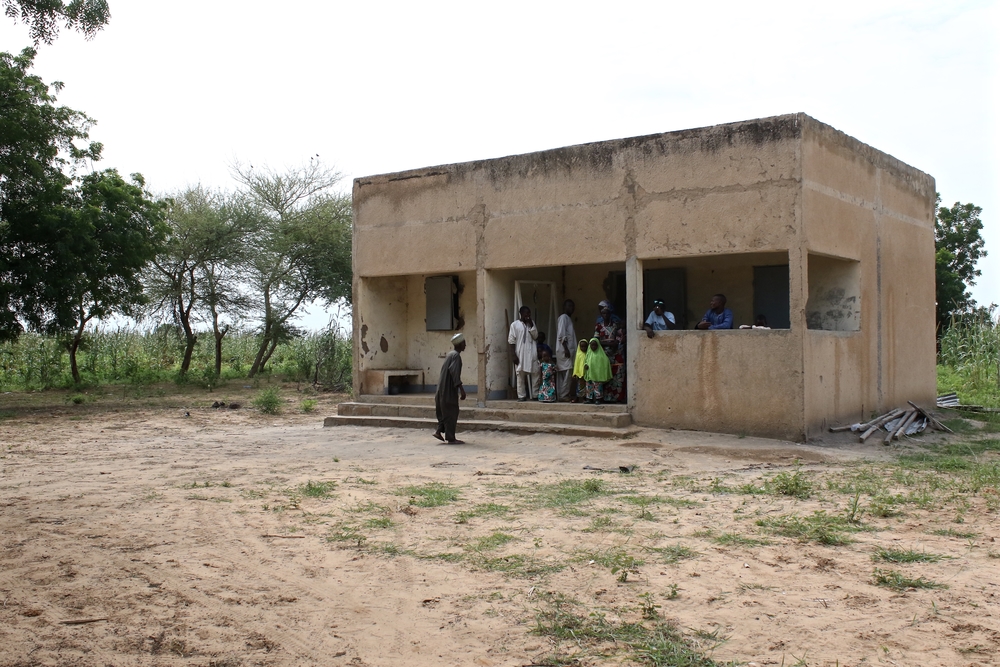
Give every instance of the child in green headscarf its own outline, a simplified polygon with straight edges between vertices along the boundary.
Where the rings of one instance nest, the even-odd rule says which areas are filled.
[[[577,403],[581,387],[585,382],[586,357],[588,349],[588,341],[585,339],[581,339],[574,358],[574,365],[572,375],[572,384],[570,388],[571,402]]]
[[[599,404],[602,399],[604,383],[612,379],[611,364],[598,338],[594,337],[590,341],[585,360],[585,368],[584,377],[586,381],[586,403]]]

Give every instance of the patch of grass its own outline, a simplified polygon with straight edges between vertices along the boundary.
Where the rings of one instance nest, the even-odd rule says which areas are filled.
[[[80,405],[84,404],[88,400],[86,395],[82,394],[75,394],[69,397],[69,401],[76,405]]]
[[[885,493],[879,493],[871,499],[868,506],[865,510],[869,515],[880,518],[889,518],[900,514],[898,507],[904,500],[904,496]]]
[[[339,524],[330,531],[326,538],[328,542],[354,542],[359,548],[367,541],[367,537],[355,526],[347,524]]]
[[[315,399],[303,399],[300,404],[300,408],[303,413],[310,413],[314,411],[317,405],[318,401]]]
[[[281,413],[282,401],[279,390],[275,387],[269,387],[259,391],[255,397],[251,400],[251,405],[263,414],[276,415]]]
[[[459,490],[455,487],[436,482],[432,482],[421,486],[409,486],[402,489],[401,494],[410,496],[410,504],[421,507],[435,507],[442,506],[459,499]]]
[[[486,557],[481,555],[470,560],[470,562],[475,568],[491,572],[498,572],[512,577],[527,578],[546,575],[562,570],[565,566],[557,563],[548,563],[529,555],[519,554],[512,554],[498,557]]]
[[[580,664],[580,657],[595,657],[603,662],[612,657],[649,665],[667,667],[716,667],[717,663],[694,648],[693,644],[672,624],[657,621],[648,624],[618,620],[609,620],[607,614],[597,611],[587,613],[587,608],[574,600],[560,595],[549,594],[543,597],[543,606],[537,610],[533,633],[554,640],[558,652],[561,642],[569,642],[579,653],[567,655],[557,652],[561,662],[552,664]]]
[[[310,480],[303,485],[299,485],[296,489],[296,493],[302,496],[319,499],[327,498],[332,495],[332,491],[336,488],[336,483],[332,481],[328,481],[314,482]]]
[[[386,529],[391,528],[394,524],[390,517],[378,517],[367,520],[364,524],[364,527],[374,529]]]
[[[872,560],[896,563],[937,562],[947,557],[941,555],[924,552],[919,552],[912,550],[904,550],[879,547],[872,556]]]
[[[907,577],[901,572],[893,570],[883,570],[879,568],[874,568],[872,578],[872,583],[877,586],[883,586],[898,591],[904,591],[910,589],[941,589],[948,588],[946,584],[941,584],[919,577],[915,579]]]
[[[930,531],[930,534],[938,536],[951,537],[963,539],[971,539],[977,537],[978,533],[971,531],[962,531],[949,528],[945,529],[937,529]]]
[[[775,495],[783,495],[793,497],[799,499],[806,499],[810,498],[813,492],[813,483],[807,476],[802,473],[801,469],[797,468],[794,473],[782,472],[765,481],[764,486],[768,493]]]
[[[609,531],[614,522],[609,516],[599,516],[592,519],[590,524],[588,527],[583,529],[583,532],[602,532]]]
[[[371,501],[367,501],[346,509],[348,512],[355,513],[367,513],[386,514],[391,511],[389,507]]]
[[[701,555],[700,553],[682,544],[676,544],[663,547],[650,547],[645,550],[658,554],[662,563],[670,565],[675,564],[682,560],[693,559]]]
[[[479,552],[495,550],[509,543],[518,540],[515,536],[500,531],[496,531],[491,534],[479,538],[466,547],[468,550]]]
[[[457,513],[455,519],[456,523],[463,524],[468,523],[469,519],[491,516],[500,517],[507,517],[511,512],[510,506],[493,503],[486,503],[484,504],[479,504],[468,510],[464,510]]]
[[[756,524],[778,535],[794,538],[804,542],[814,542],[830,546],[837,546],[849,544],[854,541],[845,534],[859,529],[844,518],[827,514],[823,511],[816,511],[811,516],[803,517],[796,515],[786,515],[758,520]]]
[[[535,491],[541,504],[547,507],[561,507],[574,505],[582,502],[587,501],[608,493],[604,481],[596,478],[589,478],[581,480],[565,480],[558,483],[536,487]]]
[[[723,533],[717,536],[711,537],[712,541],[721,546],[729,546],[752,547],[765,546],[771,543],[768,539],[755,538],[740,534],[739,533]]]

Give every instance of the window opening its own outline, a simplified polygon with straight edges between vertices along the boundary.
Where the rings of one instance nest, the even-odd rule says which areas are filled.
[[[664,301],[664,310],[673,314],[676,320],[676,329],[686,329],[688,324],[687,313],[687,297],[686,270],[682,268],[667,268],[663,269],[647,269],[643,271],[643,307],[640,315],[642,322],[638,323],[640,327],[653,309],[653,300],[660,300]]]
[[[860,331],[860,262],[818,255],[810,253],[808,257],[808,272],[809,294],[806,308],[807,328],[813,330],[842,331]]]
[[[458,276],[434,276],[425,278],[426,312],[426,331],[451,331],[455,329],[456,318],[458,311]]]
[[[753,266],[753,315],[755,323],[762,314],[765,318],[768,326],[773,329],[790,329],[790,296],[789,269],[788,264],[783,265],[761,266]]]

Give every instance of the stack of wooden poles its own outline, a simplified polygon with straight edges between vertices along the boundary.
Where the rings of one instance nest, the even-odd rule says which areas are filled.
[[[952,433],[951,430],[927,412],[912,402],[908,401],[910,408],[904,409],[896,408],[865,423],[857,423],[846,426],[831,427],[829,432],[837,432],[850,431],[859,433],[859,441],[863,443],[880,428],[884,428],[887,433],[883,441],[883,445],[889,445],[893,440],[897,440],[904,435],[909,436],[922,432],[929,426],[941,431]]]

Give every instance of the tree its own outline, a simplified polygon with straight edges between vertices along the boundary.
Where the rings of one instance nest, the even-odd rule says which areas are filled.
[[[126,182],[114,169],[85,175],[76,193],[75,205],[68,212],[80,220],[80,227],[88,232],[79,238],[74,264],[63,269],[74,273],[75,288],[71,294],[76,323],[67,346],[70,356],[71,372],[75,383],[81,383],[76,357],[87,324],[92,318],[102,319],[114,314],[133,315],[146,299],[141,275],[148,262],[156,255],[164,234],[161,203],[153,201],[144,190],[145,184],[140,174],[133,174],[130,182]]]
[[[60,22],[64,23],[66,28],[80,31],[88,39],[92,39],[110,20],[110,10],[106,0],[75,0],[65,3],[60,0],[3,0],[5,15],[28,25],[30,35],[36,45],[40,42],[51,44],[58,35]]]
[[[981,235],[983,224],[980,219],[982,208],[970,203],[964,204],[957,202],[950,208],[940,206],[940,195],[937,196],[935,216],[937,328],[940,333],[953,316],[973,310],[976,304],[968,290],[982,273],[976,266],[979,259],[986,256],[985,242]]]
[[[228,214],[225,199],[221,194],[205,190],[199,186],[179,193],[169,200],[166,216],[168,235],[161,251],[154,260],[147,279],[147,286],[155,313],[169,316],[184,334],[185,347],[180,370],[182,375],[188,372],[197,341],[196,322],[207,307],[212,316],[217,344],[217,372],[221,372],[221,340],[225,333],[220,334],[219,310],[232,300],[227,287],[222,282],[226,265],[242,257],[243,237],[246,232],[244,219],[235,220]]]
[[[64,171],[87,160],[99,160],[102,147],[99,143],[84,143],[93,121],[81,112],[55,105],[56,99],[42,79],[28,73],[35,56],[34,49],[26,49],[18,56],[0,52],[0,340],[16,338],[27,326],[38,329],[45,324],[60,330],[71,328],[76,320],[76,312],[68,295],[75,293],[77,276],[67,267],[74,266],[89,233],[84,218],[71,212],[77,203],[72,188],[74,180]],[[56,83],[51,86],[58,92],[62,84]]]
[[[311,159],[305,166],[282,173],[236,164],[233,169],[234,175],[243,186],[244,208],[260,222],[250,242],[251,251],[247,267],[247,278],[250,283],[260,321],[261,341],[248,376],[252,377],[263,369],[278,345],[297,334],[290,321],[303,303],[319,298],[329,302],[350,295],[350,270],[351,224],[349,197],[329,192],[340,179],[339,174],[323,165],[318,159]]]

